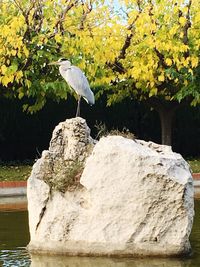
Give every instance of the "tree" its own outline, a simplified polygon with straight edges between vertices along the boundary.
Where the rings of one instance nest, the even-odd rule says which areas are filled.
[[[94,64],[92,68],[93,55],[98,48],[91,52],[90,43],[94,36],[97,28],[103,29],[109,20],[111,12],[108,7],[103,5],[104,1],[88,0],[35,0],[31,1],[25,0],[2,0],[0,3],[0,24],[1,28],[0,37],[0,82],[1,88],[0,93],[7,97],[30,98],[27,105],[24,105],[24,109],[30,112],[34,112],[42,108],[46,102],[46,98],[51,97],[57,100],[67,97],[68,89],[65,82],[57,76],[58,71],[54,68],[47,66],[49,62],[60,57],[66,57],[81,68],[85,70],[92,81],[97,74],[99,68]],[[94,55],[97,61],[100,55],[100,51]],[[101,34],[95,39],[100,38]]]
[[[119,74],[118,79],[119,81],[115,89],[111,88],[113,92],[109,100],[109,104],[120,101],[125,97],[132,96],[136,97],[140,100],[146,100],[146,102],[157,110],[160,116],[162,132],[162,144],[171,145],[171,135],[173,115],[180,104],[186,102],[196,106],[200,101],[199,71],[200,23],[200,19],[199,0],[173,0],[169,1],[159,0],[130,0],[128,1],[123,1],[120,17],[122,17],[124,34],[125,34],[124,41],[114,60],[108,63],[112,68],[114,72]],[[129,80],[129,84],[124,85],[124,81]]]
[[[46,98],[51,97],[57,99],[66,98],[69,91],[62,79],[58,78],[56,70],[46,64],[50,61],[62,57],[66,57],[84,70],[92,86],[101,86],[108,96],[108,105],[121,101],[127,97],[133,97],[145,101],[159,112],[162,126],[162,143],[171,145],[171,126],[174,113],[180,103],[188,102],[192,105],[197,105],[200,101],[199,75],[200,19],[199,0],[123,0],[119,1],[75,0],[36,0],[32,1],[24,0],[0,1],[0,23],[1,27],[0,38],[0,82],[2,86],[1,93],[8,96],[13,95],[20,98],[25,97],[34,98],[35,102],[23,107],[31,112],[38,110],[45,104]],[[97,97],[101,95],[101,90],[96,93]]]

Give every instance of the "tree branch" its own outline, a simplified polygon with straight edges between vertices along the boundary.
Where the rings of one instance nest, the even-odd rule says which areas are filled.
[[[138,10],[139,10],[137,15],[133,21],[127,28],[127,30],[131,31],[131,33],[127,34],[123,45],[119,53],[119,56],[115,58],[114,63],[108,63],[109,67],[110,67],[114,70],[112,71],[116,71],[120,73],[124,73],[126,72],[121,62],[120,61],[121,59],[125,59],[127,50],[130,46],[131,45],[131,41],[134,35],[134,26],[140,15],[142,11],[141,6],[141,0],[137,0]]]
[[[190,15],[190,10],[192,2],[192,0],[189,0],[188,5],[187,4],[188,10],[186,15],[186,19],[187,21],[183,28],[183,43],[186,45],[188,45],[189,41],[188,35],[188,31],[191,26]],[[184,57],[187,58],[189,55],[189,50],[184,53]]]
[[[83,0],[81,0],[82,4],[82,9],[83,9],[82,13],[82,17],[80,22],[80,26],[79,29],[82,30],[84,29],[84,23],[88,15],[92,10],[93,9],[92,2],[93,1],[89,1],[89,4],[86,3],[85,5]],[[85,11],[84,6],[86,6],[86,10]]]
[[[78,2],[78,0],[70,0],[68,5],[66,7],[60,14],[58,17],[59,17],[54,27],[54,33],[53,33],[47,38],[52,38],[58,33],[59,29],[60,26],[60,30],[63,34],[64,31],[62,23],[65,19],[66,15],[70,9],[71,10]]]
[[[158,64],[164,68],[167,68],[168,67],[166,63],[165,64],[164,56],[157,48],[156,46],[154,49],[154,50],[159,60],[159,63]],[[150,5],[149,14],[151,21],[152,24],[156,22],[154,21],[153,16],[153,4],[151,0],[148,1]],[[154,40],[156,32],[155,31],[151,31],[151,34]]]
[[[19,2],[17,0],[13,0],[13,1],[17,8],[21,11],[24,16],[24,18],[26,14]]]
[[[42,27],[44,17],[43,14],[43,0],[42,1],[38,1],[37,3],[37,7],[35,7],[35,12],[34,10],[33,18],[36,23],[34,23],[35,27],[35,31],[38,33],[39,33]]]

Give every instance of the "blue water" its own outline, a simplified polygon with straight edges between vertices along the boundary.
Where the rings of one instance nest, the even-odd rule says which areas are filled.
[[[83,257],[66,257],[58,256],[60,257],[34,256],[30,257],[25,248],[29,241],[28,220],[28,216],[26,211],[2,212],[0,210],[0,267],[75,267],[199,267],[200,265],[200,199],[195,201],[195,217],[194,224],[191,236],[191,242],[193,250],[193,254],[190,258],[176,259],[152,259],[148,258],[140,259],[124,259]]]

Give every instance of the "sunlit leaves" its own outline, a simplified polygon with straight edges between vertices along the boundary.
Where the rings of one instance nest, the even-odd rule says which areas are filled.
[[[197,99],[200,90],[195,86],[197,79],[199,64],[200,34],[200,21],[199,0],[193,0],[190,7],[190,1],[178,0],[167,1],[163,0],[146,1],[142,0],[101,1],[93,0],[75,1],[55,0],[31,1],[21,0],[0,2],[0,23],[1,27],[0,36],[0,82],[3,87],[9,89],[19,97],[32,97],[36,99],[35,106],[36,110],[44,106],[46,97],[61,98],[66,98],[68,91],[67,84],[60,79],[57,68],[49,67],[48,63],[61,57],[67,58],[83,70],[92,86],[102,85],[111,88],[113,84],[120,84],[113,92],[112,96],[109,100],[109,104],[132,95],[139,95],[139,100],[143,97],[151,97],[157,95],[168,99],[176,98],[180,101],[185,97],[191,95]],[[126,88],[124,84],[128,84],[128,90],[123,91],[121,84]],[[26,108],[34,112],[34,107]],[[199,101],[192,100],[193,104]]]
[[[187,22],[187,21],[185,17],[181,17],[179,18],[179,22],[183,27]]]
[[[165,61],[168,66],[171,66],[172,64],[172,60],[170,58],[166,58],[166,60]]]
[[[1,68],[1,72],[4,76],[6,73],[7,69],[6,65],[2,65]]]
[[[195,84],[195,70],[199,65],[199,52],[200,34],[199,30],[200,24],[198,19],[199,15],[199,6],[200,2],[197,0],[191,1],[172,1],[168,2],[160,0],[160,1],[124,1],[124,5],[127,5],[127,25],[128,29],[132,19],[138,11],[139,15],[138,18],[132,27],[133,36],[124,58],[121,62],[126,69],[127,77],[132,77],[135,81],[135,86],[145,98],[148,94],[149,97],[156,95],[166,98],[166,100],[175,99],[178,97],[179,101],[188,96],[197,97],[200,93],[198,83]],[[184,92],[182,91],[187,90],[187,94],[178,94],[179,91]],[[197,101],[192,101],[193,105]],[[132,10],[130,3],[132,2]],[[190,90],[187,89],[190,85]],[[195,90],[195,95],[192,90]]]

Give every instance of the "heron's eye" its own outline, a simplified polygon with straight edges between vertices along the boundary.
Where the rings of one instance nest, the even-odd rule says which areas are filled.
[[[58,62],[66,61],[68,59],[62,58],[58,60],[60,61]]]

